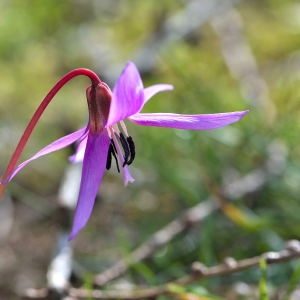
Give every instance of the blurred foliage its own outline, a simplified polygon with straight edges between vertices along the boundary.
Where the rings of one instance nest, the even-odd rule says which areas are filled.
[[[239,178],[264,165],[268,156],[279,147],[282,151],[284,163],[281,171],[270,176],[263,187],[229,204],[227,210],[215,212],[200,225],[163,247],[150,260],[133,266],[128,280],[137,283],[159,284],[187,273],[192,262],[198,260],[208,265],[218,263],[226,256],[243,258],[267,251],[281,249],[285,240],[300,237],[299,211],[300,147],[298,141],[298,131],[300,127],[300,54],[300,4],[296,1],[253,0],[240,2],[236,7],[243,21],[244,37],[252,51],[261,75],[266,81],[270,96],[277,113],[272,122],[268,121],[270,107],[257,107],[247,101],[241,91],[239,81],[234,79],[223,58],[219,39],[208,21],[185,38],[170,44],[160,53],[152,71],[143,76],[145,86],[165,82],[175,85],[174,91],[157,95],[144,109],[148,112],[209,113],[249,109],[251,113],[240,122],[225,128],[207,132],[184,131],[158,128],[144,128],[128,123],[128,128],[136,143],[137,157],[131,169],[136,181],[125,188],[115,170],[107,173],[90,223],[74,242],[77,260],[90,272],[98,272],[127,254],[154,232],[179,215],[181,211],[202,201],[232,178]],[[69,70],[79,67],[91,68],[106,79],[107,69],[115,67],[115,80],[127,60],[133,60],[137,51],[167,18],[184,8],[188,1],[161,1],[115,0],[106,1],[58,0],[0,0],[0,7],[0,157],[0,166],[3,170],[28,120],[41,100],[57,80]],[[55,196],[72,150],[64,150],[34,162],[19,174],[9,188],[18,209],[12,239],[6,242],[14,249],[27,238],[34,236],[43,243],[50,229],[49,254],[58,226],[47,209],[56,205]],[[47,110],[25,151],[24,158],[51,141],[84,125],[87,119],[85,92],[88,82],[85,78],[77,78],[61,90]],[[226,278],[215,278],[203,283],[203,287],[221,295],[235,282],[241,281],[258,285],[260,271],[252,269]],[[21,273],[45,272],[45,268],[33,263],[37,248],[28,247],[33,258],[22,267],[17,265],[22,259],[16,250],[15,264],[7,269],[12,282],[22,281]],[[273,268],[268,274],[268,284],[287,285],[292,272],[300,268],[292,263]],[[20,289],[27,285],[43,284],[34,277],[27,284],[17,283]],[[48,257],[39,257],[46,266]]]

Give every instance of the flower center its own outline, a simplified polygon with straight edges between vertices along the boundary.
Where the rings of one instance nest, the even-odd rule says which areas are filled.
[[[110,169],[111,165],[112,157],[115,159],[118,171],[120,172],[117,156],[119,159],[123,168],[127,165],[130,165],[134,161],[135,155],[135,145],[131,136],[128,135],[127,129],[123,121],[118,124],[120,124],[121,130],[117,124],[113,125],[114,126],[109,127],[108,131],[111,141],[108,153],[107,160],[106,169]]]
[[[96,86],[92,85],[87,88],[86,94],[89,112],[89,131],[93,134],[101,132],[105,127],[108,117],[112,97],[112,93],[109,87],[103,82],[99,82]],[[112,160],[113,157],[115,160],[118,172],[120,172],[119,162],[123,169],[126,165],[130,165],[133,161],[135,157],[135,145],[131,136],[128,135],[127,129],[123,121],[118,122],[120,123],[107,127],[106,129],[110,138],[110,144],[107,157],[106,169],[110,169]]]

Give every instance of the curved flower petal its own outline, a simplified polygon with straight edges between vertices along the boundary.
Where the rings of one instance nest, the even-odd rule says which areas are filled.
[[[83,161],[86,147],[88,136],[88,131],[80,140],[76,148],[76,150],[74,154],[69,157],[69,160],[73,163],[78,163]]]
[[[19,171],[29,163],[34,160],[50,153],[53,152],[60,150],[68,146],[76,141],[85,134],[87,128],[83,128],[79,130],[63,137],[57,140],[43,148],[30,158],[19,165],[18,165],[10,175],[4,182],[6,183],[10,181]]]
[[[225,113],[208,114],[192,115],[188,115],[165,113],[140,113],[130,117],[129,120],[140,125],[149,126],[166,127],[171,128],[191,130],[207,130],[214,129],[225,126],[238,121],[245,115],[248,113],[248,110],[244,111],[241,111]]]
[[[91,214],[94,204],[95,200],[102,178],[106,168],[107,155],[110,142],[106,129],[99,134],[89,134],[87,142],[83,164],[79,195],[77,205],[73,222],[73,226],[72,231],[69,237],[69,240],[73,239],[76,234],[85,226]]]
[[[109,114],[106,126],[110,126],[138,112],[142,109],[144,100],[143,84],[138,71],[136,67],[133,62],[128,62],[117,81],[113,91],[112,101],[111,101]]]
[[[149,99],[159,92],[173,90],[173,85],[167,84],[157,84],[148,87],[144,89],[144,104],[149,101]]]

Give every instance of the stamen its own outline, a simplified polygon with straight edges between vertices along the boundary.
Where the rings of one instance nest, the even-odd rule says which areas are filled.
[[[118,124],[115,124],[111,126],[112,130],[112,132],[117,134],[118,136],[120,134],[120,130],[118,126]]]
[[[135,145],[133,141],[131,136],[128,136],[128,133],[125,124],[121,120],[120,124],[122,128],[122,130],[120,130],[118,124],[114,124],[115,125],[110,126],[108,132],[110,137],[113,142],[112,144],[113,146],[114,152],[111,152],[114,157],[118,154],[120,162],[121,164],[124,169],[125,165],[129,165],[134,161],[135,157]],[[123,154],[120,148],[120,143],[123,149]]]
[[[126,161],[127,165],[129,165],[134,161],[135,157],[135,145],[131,136],[128,136],[127,139],[126,138],[130,151],[130,158],[127,162]]]
[[[124,161],[124,158],[121,150],[119,145],[119,141],[116,136],[116,134],[113,134],[112,137],[114,144],[113,144],[115,148],[114,147],[115,152],[119,159],[119,161],[122,165]],[[123,175],[123,169],[122,167],[121,172]]]
[[[124,121],[121,120],[119,123],[120,123],[122,129],[126,136],[127,138],[129,135],[127,131],[126,125],[125,125]]]
[[[130,154],[130,149],[128,144],[122,132],[120,132],[120,141],[122,145],[124,152],[124,158],[123,167],[127,164],[128,160],[129,157],[131,153]]]
[[[112,154],[113,148],[111,143],[108,150],[108,152],[106,165],[106,169],[109,170],[111,167],[112,158]]]
[[[111,149],[110,152],[114,158],[115,160],[118,173],[120,173],[120,170],[117,157],[116,155],[117,151],[114,141],[111,138],[111,142],[110,146],[112,146],[108,149]]]

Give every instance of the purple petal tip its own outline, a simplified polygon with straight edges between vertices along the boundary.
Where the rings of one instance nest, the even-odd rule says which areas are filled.
[[[76,234],[72,233],[68,236],[68,241],[72,241]]]
[[[246,110],[241,112],[241,117],[243,117],[250,112],[250,110]]]

